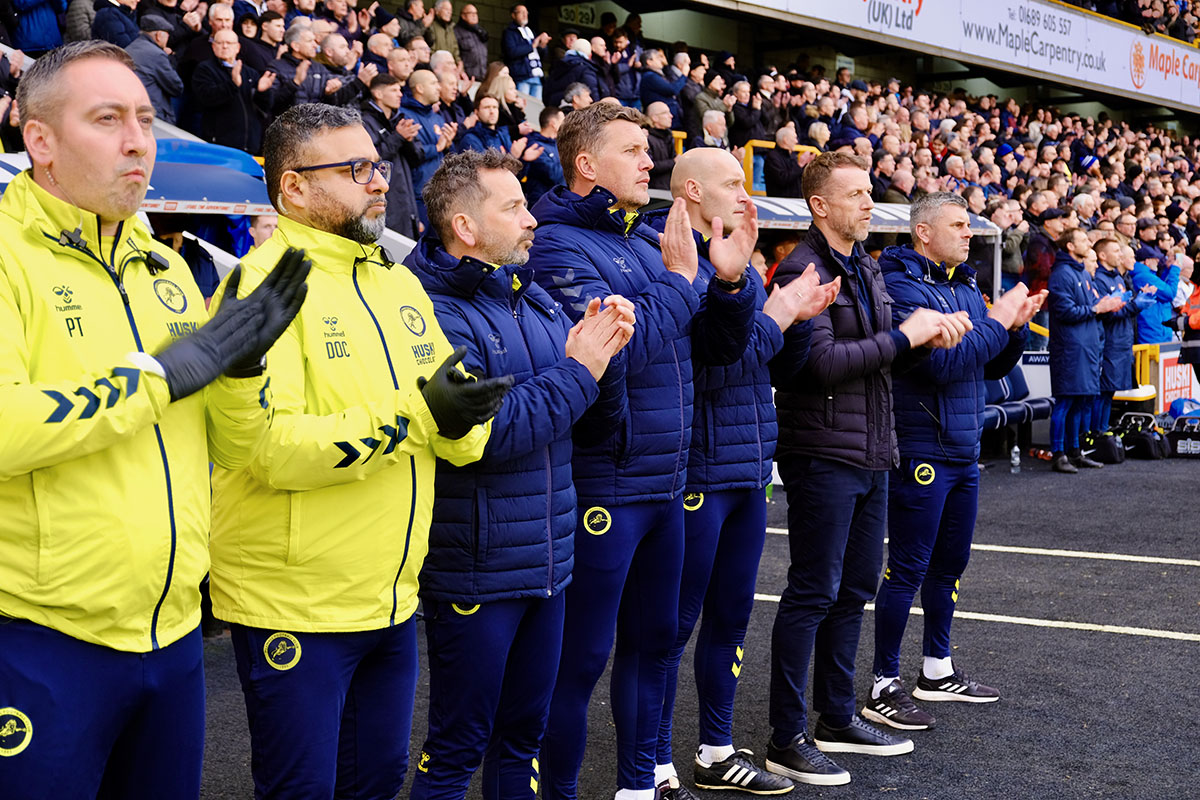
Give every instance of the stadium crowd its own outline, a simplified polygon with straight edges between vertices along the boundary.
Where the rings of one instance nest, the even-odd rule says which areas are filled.
[[[984,381],[1008,375],[1033,337],[1029,323],[1048,320],[1056,471],[1099,466],[1080,450],[1083,434],[1104,435],[1112,393],[1129,385],[1134,341],[1200,343],[1200,293],[1190,281],[1200,230],[1200,155],[1190,137],[1016,103],[792,67],[741,71],[735,56],[646,41],[637,15],[603,18],[596,36],[534,31],[525,5],[514,5],[494,63],[474,7],[410,0],[398,15],[340,0],[218,4],[97,1],[90,23],[64,8],[78,42],[25,38],[37,63],[8,58],[4,129],[32,160],[0,198],[1,409],[4,414],[0,579],[0,753],[7,784],[34,796],[198,797],[205,725],[199,587],[207,571],[215,616],[229,623],[249,721],[256,797],[393,797],[405,781],[417,672],[417,605],[423,603],[431,697],[427,736],[413,773],[411,798],[463,797],[477,768],[487,797],[577,798],[592,693],[611,656],[616,800],[690,800],[672,755],[674,703],[683,652],[695,632],[699,732],[692,784],[769,795],[851,781],[839,754],[895,756],[915,750],[909,734],[936,726],[927,702],[996,703],[1001,692],[967,676],[949,641],[978,506]],[[154,160],[153,114],[261,157],[276,220],[253,220],[254,250],[211,292],[190,284],[180,255],[136,219]],[[763,543],[773,458],[787,491],[790,563],[771,638],[770,734],[764,762],[734,744],[733,707]],[[814,221],[804,237],[760,237],[744,164],[771,196],[804,197]],[[901,246],[868,235],[875,201],[910,204],[910,235]],[[973,251],[969,213],[988,217],[1002,230],[1002,287],[991,286],[988,254]],[[870,693],[859,703],[854,670],[865,604],[874,598],[877,616]],[[922,593],[923,652],[911,686],[900,677],[901,644],[916,591]],[[386,226],[418,240],[400,268],[378,241]],[[647,210],[653,187],[669,192],[670,208]],[[534,125],[525,96],[545,101]]]
[[[1067,4],[1095,12],[1139,26],[1148,34],[1158,33],[1191,43],[1195,42],[1200,25],[1200,6],[1193,0],[1064,0]]]

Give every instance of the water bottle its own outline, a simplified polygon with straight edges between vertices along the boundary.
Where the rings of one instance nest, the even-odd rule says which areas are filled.
[[[1021,470],[1021,460],[1019,448],[1018,446],[1014,445],[1011,451],[1010,458],[1010,472],[1013,474],[1018,474]]]

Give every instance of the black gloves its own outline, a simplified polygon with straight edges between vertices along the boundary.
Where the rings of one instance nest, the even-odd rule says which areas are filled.
[[[497,413],[505,396],[514,383],[512,376],[480,380],[464,375],[454,367],[464,358],[467,351],[465,346],[459,346],[437,369],[429,380],[419,378],[417,384],[438,427],[438,432],[447,439],[459,439],[466,435],[473,426],[486,422]]]
[[[172,401],[179,400],[199,390],[224,373],[237,377],[258,374],[262,360],[269,348],[284,331],[299,311],[307,291],[306,278],[311,266],[303,250],[289,249],[261,284],[244,299],[238,299],[237,294],[241,276],[241,265],[236,266],[229,278],[218,310],[211,320],[194,333],[175,342],[155,356],[165,373]]]

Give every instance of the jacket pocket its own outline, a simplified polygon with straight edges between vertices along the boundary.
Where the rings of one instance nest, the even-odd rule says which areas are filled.
[[[715,459],[716,453],[716,431],[715,412],[712,403],[705,403],[705,419],[706,453],[710,459]]]
[[[613,454],[614,463],[621,467],[626,466],[630,453],[630,443],[632,439],[632,413],[626,413],[622,419],[621,426],[616,432],[613,438],[614,443]]]
[[[285,563],[290,566],[300,563],[301,547],[302,508],[304,492],[297,492],[289,493],[289,509],[287,547]]]
[[[476,562],[480,564],[486,563],[489,543],[489,515],[487,495],[487,489],[478,486],[475,491],[473,516],[472,520],[473,532],[474,553]]]
[[[53,564],[52,552],[54,545],[52,522],[49,512],[48,490],[44,485],[42,471],[36,470],[31,473],[32,497],[31,501],[34,506],[38,528],[37,551],[34,557],[34,569],[30,571],[30,576],[34,578],[34,584],[44,584],[48,582]]]
[[[831,389],[826,395],[824,399],[824,428],[833,430],[835,421],[835,394]]]

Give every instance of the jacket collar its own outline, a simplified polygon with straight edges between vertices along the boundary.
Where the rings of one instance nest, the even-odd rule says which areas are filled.
[[[477,296],[499,298],[514,305],[524,298],[548,310],[551,307],[530,291],[533,284],[533,270],[525,266],[492,264],[470,256],[456,258],[446,250],[443,244],[433,233],[423,235],[405,263],[421,276],[422,283],[430,290],[439,291],[469,299]]]
[[[813,250],[822,257],[827,266],[845,274],[846,270],[843,265],[843,257],[834,253],[825,236],[816,225],[812,224],[809,228],[806,237],[806,241]],[[864,255],[861,244],[856,242],[853,247],[851,255],[860,264]]]
[[[360,263],[371,263],[390,269],[394,264],[385,249],[377,244],[365,245],[335,234],[308,227],[281,214],[276,234],[282,247],[292,247],[305,250],[314,267],[332,273],[349,273]]]
[[[100,219],[97,214],[83,210],[52,195],[33,180],[31,171],[27,170],[14,177],[0,199],[0,212],[20,221],[25,232],[42,243],[52,240],[65,248],[69,246],[64,234],[79,231],[81,245],[73,249],[89,251],[107,264],[109,260],[101,246]],[[121,223],[119,234],[122,241],[141,250],[148,250],[152,243],[150,233],[135,216]]]

